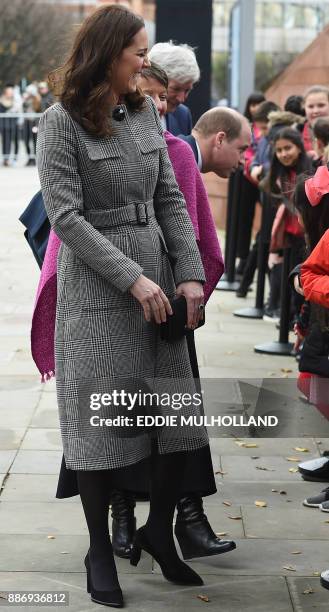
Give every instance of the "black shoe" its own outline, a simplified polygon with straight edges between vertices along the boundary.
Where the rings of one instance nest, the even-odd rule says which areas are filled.
[[[141,551],[143,550],[150,554],[157,562],[161,569],[163,576],[169,581],[181,585],[203,585],[203,581],[201,577],[185,563],[178,558],[173,560],[172,558],[167,560],[160,557],[150,541],[148,539],[146,532],[146,528],[145,526],[137,530],[131,555],[130,564],[136,567],[141,557]]]
[[[37,165],[36,164],[36,160],[34,158],[30,158],[26,164],[26,167],[33,166]]]
[[[119,557],[128,559],[130,558],[133,541],[136,531],[136,519],[134,516],[134,509],[136,504],[131,495],[122,491],[116,490],[111,493],[112,523],[112,545],[114,554]]]
[[[183,498],[177,503],[177,515],[175,527],[175,534],[182,552],[183,558],[187,560],[198,557],[203,557],[216,555],[228,552],[235,549],[236,545],[234,541],[221,540],[215,535],[203,510],[203,504],[202,499],[197,493]]]
[[[245,289],[240,287],[236,292],[236,297],[240,298],[244,298],[247,297],[247,296],[249,289]]]
[[[322,457],[316,458],[302,463],[298,465],[298,469],[303,479],[307,481],[324,482],[329,482],[329,460],[328,451],[325,451]]]
[[[87,554],[84,561],[87,573],[87,591],[91,596],[91,600],[96,603],[97,603],[111,607],[122,608],[124,605],[123,597],[121,589],[119,585],[114,589],[109,591],[103,590],[97,590],[94,588],[91,576],[91,569],[90,565],[89,552]]]

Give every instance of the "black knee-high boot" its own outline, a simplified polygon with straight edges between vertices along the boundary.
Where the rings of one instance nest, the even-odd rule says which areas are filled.
[[[176,504],[182,492],[181,488],[186,454],[179,452],[162,455],[153,452],[151,474],[150,510],[146,525],[137,530],[131,555],[131,564],[136,566],[139,561],[142,549],[152,555],[159,564],[165,578],[177,584],[192,585],[199,585],[203,584],[202,578],[178,557],[173,536],[173,517]]]
[[[90,548],[85,560],[87,572],[87,588],[91,595],[91,599],[96,602],[115,607],[122,607],[123,603],[122,594],[118,579],[109,532],[108,520],[109,516],[109,497],[111,484],[108,470],[94,470],[92,471],[77,471],[78,487],[88,527],[90,539]]]

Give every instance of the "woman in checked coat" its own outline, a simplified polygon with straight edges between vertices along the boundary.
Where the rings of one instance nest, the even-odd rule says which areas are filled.
[[[129,427],[92,426],[90,418],[96,414],[106,418],[158,413],[172,415],[172,407],[146,405],[142,400],[128,413],[126,403],[104,405],[99,401],[103,394],[110,394],[119,389],[135,393],[141,391],[161,392],[171,390],[193,394],[195,390],[185,338],[172,344],[160,339],[159,326],[172,312],[169,300],[176,295],[184,295],[187,302],[188,327],[195,328],[202,314],[204,273],[191,222],[173,174],[156,109],[150,98],[142,96],[137,87],[140,72],[147,64],[147,36],[141,19],[122,7],[105,5],[85,21],[77,35],[71,55],[65,67],[60,101],[45,112],[39,125],[37,159],[43,197],[52,227],[62,242],[57,259],[57,298],[55,348],[57,398],[66,467],[77,471],[79,490],[90,534],[90,548],[85,559],[88,589],[94,601],[116,607],[123,605],[108,529],[109,489],[119,484],[134,490],[134,469],[151,457],[150,513],[146,525],[137,531],[131,562],[137,565],[142,548],[153,555],[158,561],[166,578],[178,584],[202,584],[201,578],[178,557],[173,540],[172,523],[174,508],[183,486],[184,464],[188,453],[197,453],[208,446],[207,433],[203,427],[169,428],[158,429],[152,438],[147,428]],[[198,406],[181,407],[180,414],[199,416]]]

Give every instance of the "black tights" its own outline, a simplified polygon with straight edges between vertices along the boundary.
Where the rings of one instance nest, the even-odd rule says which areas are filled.
[[[109,531],[109,508],[111,483],[109,470],[93,470],[91,471],[77,471],[77,475],[79,491],[85,515],[90,537],[90,546],[89,555],[91,570],[91,576],[94,588],[101,591],[111,591],[118,587],[118,580]]]
[[[96,590],[112,590],[118,586],[118,581],[108,526],[110,495],[112,487],[111,478],[111,470],[93,470],[91,471],[77,471],[78,486],[90,536],[90,550],[89,554],[93,585]],[[149,538],[158,554],[173,562],[178,559],[173,537],[173,517],[176,504],[182,494],[181,487],[185,465],[185,453],[180,452],[159,455],[154,445],[152,454],[151,463],[150,510],[146,525]]]

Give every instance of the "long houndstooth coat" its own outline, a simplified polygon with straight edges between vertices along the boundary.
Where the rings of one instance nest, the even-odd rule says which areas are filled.
[[[160,339],[158,326],[145,321],[141,306],[128,290],[142,273],[160,285],[169,298],[175,296],[175,286],[184,281],[193,280],[204,281],[204,274],[192,226],[187,213],[184,200],[176,183],[156,109],[150,98],[146,98],[145,108],[136,113],[121,105],[125,115],[124,121],[113,121],[115,135],[104,138],[92,136],[73,120],[61,104],[57,103],[45,112],[39,124],[37,159],[43,197],[52,227],[62,241],[57,262],[57,301],[55,343],[55,362],[58,406],[65,459],[68,468],[80,470],[109,469],[130,465],[150,455],[150,429],[136,426],[136,414],[200,414],[197,407],[174,410],[171,406],[161,407],[139,401],[131,412],[124,403],[91,408],[91,394],[95,398],[119,388],[134,392],[169,390],[194,392],[194,386],[185,339],[171,345]],[[174,427],[155,429],[160,453],[201,448],[209,442],[204,427]],[[133,416],[130,426],[96,426],[90,417]]]

